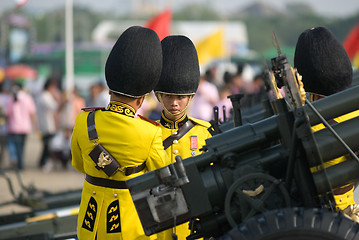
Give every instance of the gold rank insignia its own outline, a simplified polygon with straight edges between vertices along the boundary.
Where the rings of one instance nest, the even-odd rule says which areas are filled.
[[[89,200],[85,215],[84,214],[84,219],[82,224],[82,228],[86,229],[92,232],[94,229],[95,222],[97,213],[97,203],[96,201],[92,196]]]
[[[107,165],[111,164],[112,160],[112,159],[109,158],[111,157],[104,152],[101,152],[98,158],[98,160],[97,165],[102,168],[103,168]]]
[[[107,229],[107,233],[114,233],[121,232],[120,217],[119,205],[119,201],[117,200],[115,200],[108,206],[107,211],[107,224],[106,222]]]

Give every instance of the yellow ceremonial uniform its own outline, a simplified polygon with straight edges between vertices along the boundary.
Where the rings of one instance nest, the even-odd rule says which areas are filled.
[[[188,121],[192,121],[195,125],[183,136],[178,140],[174,140],[171,146],[170,146],[165,150],[170,158],[172,163],[175,162],[175,156],[180,155],[184,159],[190,157],[195,156],[201,153],[199,150],[205,145],[205,140],[212,136],[207,129],[211,126],[208,122],[190,117],[185,114],[182,118],[174,122],[165,117],[162,111],[161,119],[160,119],[162,134],[163,141],[172,135],[178,134],[180,127],[184,125]],[[189,222],[176,226],[176,233],[178,237],[178,240],[185,240],[190,233],[189,226]],[[158,234],[158,239],[172,239],[171,235],[174,231],[174,229],[168,229]]]
[[[138,118],[134,118],[135,112],[131,106],[119,102],[111,101],[105,110],[97,110],[95,114],[95,124],[98,136],[98,141],[116,160],[119,164],[121,168],[139,166],[145,162],[146,167],[142,171],[127,176],[119,170],[109,178],[104,171],[96,169],[96,163],[89,157],[89,153],[94,149],[94,143],[90,141],[87,126],[87,119],[89,112],[83,112],[78,115],[76,120],[71,142],[72,158],[72,163],[75,169],[92,177],[108,180],[123,181],[135,177],[144,173],[170,164],[170,160],[163,148],[161,128],[154,123]],[[96,239],[101,240],[122,239],[126,240],[137,239],[155,239],[156,236],[149,237],[145,236],[139,219],[128,189],[123,189],[111,188],[92,184],[85,180],[82,195],[80,209],[78,217],[77,233],[80,240],[91,240]]]
[[[353,191],[354,193],[354,185],[351,189],[343,194],[339,195],[334,195],[335,202],[337,207],[342,210],[349,206],[350,205],[355,204]],[[336,118],[335,117],[334,121],[339,123],[350,119],[359,116],[359,110],[352,112]],[[340,157],[324,163],[324,167],[328,167],[342,162],[348,159],[348,156],[342,156]],[[325,128],[324,124],[319,124],[312,127],[313,131],[315,132]],[[312,172],[316,171],[320,169],[320,166],[319,166],[311,168]]]

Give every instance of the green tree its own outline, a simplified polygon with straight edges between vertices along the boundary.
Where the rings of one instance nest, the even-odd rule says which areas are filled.
[[[198,20],[202,21],[207,20],[219,20],[220,18],[218,14],[214,9],[207,5],[197,4],[191,4],[183,7],[177,11],[173,13],[173,20]]]
[[[35,38],[37,42],[65,42],[65,8],[60,8],[44,14],[40,15],[36,15],[32,17],[33,24],[34,26]],[[76,7],[75,5],[73,12],[74,41],[76,42],[91,41],[91,34],[93,30],[100,21],[106,18],[101,14],[93,12],[86,8],[82,7]]]

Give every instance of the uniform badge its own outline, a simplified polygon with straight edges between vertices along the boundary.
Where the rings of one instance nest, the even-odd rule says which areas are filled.
[[[108,206],[107,211],[107,233],[116,233],[121,232],[120,217],[119,204],[118,200],[115,200]]]
[[[92,197],[91,197],[88,204],[85,215],[82,225],[82,228],[86,229],[92,232],[94,228],[94,225],[97,213],[97,204],[96,200]]]
[[[119,164],[113,157],[101,144],[97,144],[94,148],[89,154],[90,158],[94,161],[96,169],[104,171],[108,176],[111,176],[115,174],[119,169]]]
[[[190,138],[190,148],[192,151],[191,155],[192,153],[192,157],[193,156],[197,155],[196,151],[198,147],[198,143],[197,136],[192,135]]]
[[[100,156],[99,154],[97,165],[102,168],[103,168],[107,165],[109,165],[112,161],[112,160],[109,155],[108,156],[105,152],[101,152]]]

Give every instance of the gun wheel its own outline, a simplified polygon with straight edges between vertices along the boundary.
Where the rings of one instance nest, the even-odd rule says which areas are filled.
[[[261,173],[252,173],[244,176],[235,181],[231,186],[228,191],[225,198],[225,214],[228,221],[232,227],[238,226],[237,222],[241,222],[259,213],[262,213],[273,209],[289,207],[290,205],[290,200],[288,192],[280,181],[272,176]]]
[[[218,239],[219,240],[313,240],[311,239],[320,240],[359,240],[359,224],[352,221],[339,214],[326,210],[328,209],[302,208],[287,208],[269,211],[251,218],[234,228]]]

